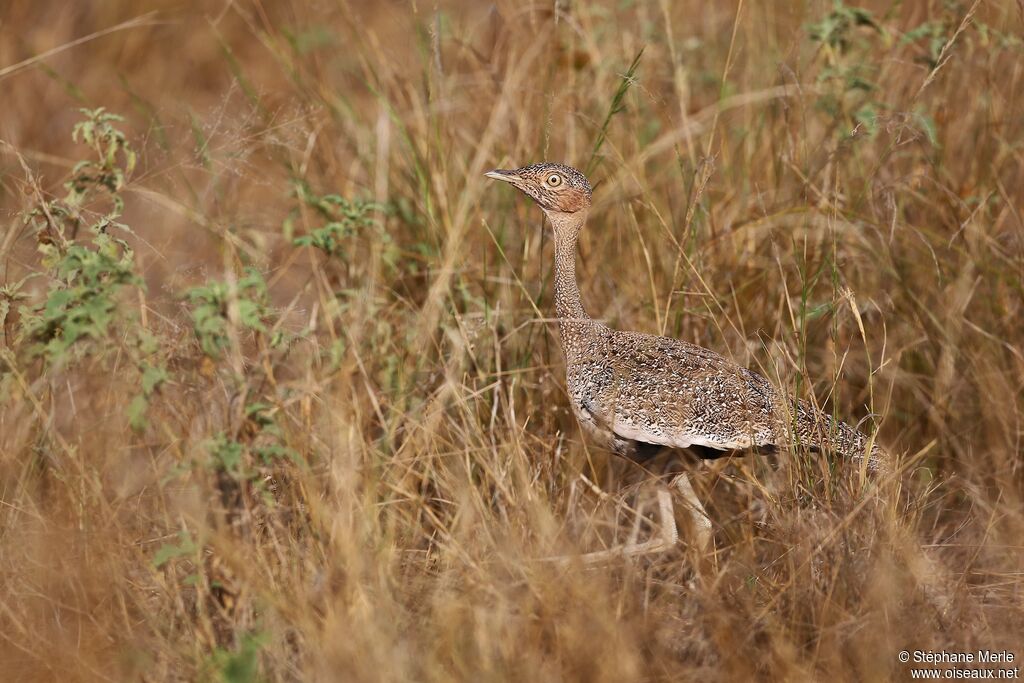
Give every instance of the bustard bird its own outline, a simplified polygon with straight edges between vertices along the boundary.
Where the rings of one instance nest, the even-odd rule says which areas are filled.
[[[492,170],[485,176],[512,184],[539,204],[553,227],[555,250],[555,301],[566,365],[567,386],[573,412],[588,435],[617,454],[639,462],[661,449],[693,449],[703,458],[719,457],[729,451],[749,449],[770,450],[800,444],[815,450],[831,450],[876,470],[885,468],[886,454],[858,430],[827,415],[806,402],[792,401],[761,375],[735,364],[714,351],[677,339],[613,329],[589,316],[582,304],[575,274],[576,243],[591,206],[592,187],[580,171],[562,164],[540,163],[513,170]],[[669,489],[661,489],[658,494],[661,522],[661,537],[586,556],[595,560],[615,554],[633,555],[659,551],[674,545],[678,540]],[[675,477],[673,485],[682,495],[694,524],[697,546],[704,550],[711,539],[711,523],[695,494],[685,472]]]

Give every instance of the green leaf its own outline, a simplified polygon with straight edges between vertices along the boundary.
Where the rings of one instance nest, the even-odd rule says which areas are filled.
[[[235,441],[228,439],[225,433],[221,432],[206,445],[211,456],[213,463],[216,468],[236,476],[242,476],[242,467],[244,451],[243,445]]]
[[[871,102],[858,109],[854,114],[854,120],[864,128],[869,137],[874,137],[879,130],[878,113],[877,109]]]
[[[938,138],[937,127],[933,118],[925,112],[919,110],[914,112],[914,119],[932,147],[939,148],[940,144]]]
[[[263,308],[258,303],[247,299],[241,299],[238,303],[239,317],[241,322],[245,327],[262,331],[266,331],[261,319]]]
[[[844,51],[849,47],[851,30],[856,27],[866,27],[871,28],[878,32],[882,31],[881,27],[876,23],[868,10],[856,7],[848,7],[840,0],[835,0],[832,11],[818,22],[807,25],[806,29],[810,38],[814,41]]]
[[[266,634],[257,633],[244,636],[239,648],[232,653],[219,648],[211,658],[212,667],[217,674],[214,678],[225,683],[253,683],[260,680],[259,672],[260,668],[259,655],[267,640]]]
[[[167,381],[169,377],[165,368],[157,366],[145,365],[141,382],[144,395],[149,396],[162,384]]]
[[[153,558],[153,563],[154,567],[159,568],[171,560],[181,557],[192,555],[196,552],[197,548],[188,531],[182,531],[178,533],[179,539],[177,545],[169,544],[164,544],[158,549]]]
[[[140,394],[135,396],[129,404],[126,413],[129,420],[130,427],[136,432],[143,431],[147,425],[146,413],[149,403],[145,394]]]

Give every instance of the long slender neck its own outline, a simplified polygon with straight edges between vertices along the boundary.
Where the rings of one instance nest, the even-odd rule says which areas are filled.
[[[583,321],[590,319],[583,307],[575,273],[576,246],[578,235],[586,220],[587,213],[586,209],[572,213],[548,212],[548,217],[554,227],[555,243],[555,290],[556,310],[564,328],[565,323],[572,320]]]

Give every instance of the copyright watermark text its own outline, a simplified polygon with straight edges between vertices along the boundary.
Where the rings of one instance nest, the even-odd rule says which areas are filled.
[[[910,668],[910,679],[915,680],[1015,680],[1020,679],[1021,673],[1017,655],[1010,650],[992,650],[981,649],[968,651],[940,650],[901,650],[898,654],[898,658],[901,663],[916,665]]]

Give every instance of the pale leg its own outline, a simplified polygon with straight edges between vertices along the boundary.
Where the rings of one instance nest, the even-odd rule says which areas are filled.
[[[659,534],[644,542],[631,542],[610,549],[583,554],[579,559],[586,565],[598,564],[620,557],[631,557],[668,551],[677,545],[679,538],[675,518],[671,493],[669,488],[661,486],[657,491]],[[694,537],[693,548],[704,553],[711,541],[711,522],[695,493],[686,474],[681,474],[674,479],[671,485],[679,491],[692,522]],[[568,557],[550,558],[567,562],[573,558]]]
[[[687,474],[683,473],[676,477],[673,484],[682,496],[684,504],[692,522],[695,548],[701,552],[706,551],[712,540],[712,525],[707,513],[695,493],[690,482]]]
[[[605,550],[588,553],[579,556],[580,561],[588,565],[600,564],[621,557],[629,557],[664,552],[675,546],[678,541],[678,534],[675,522],[670,491],[663,487],[658,487],[657,498],[659,513],[659,535],[644,542],[631,542]],[[554,559],[565,562],[572,561],[572,557],[567,556]]]

